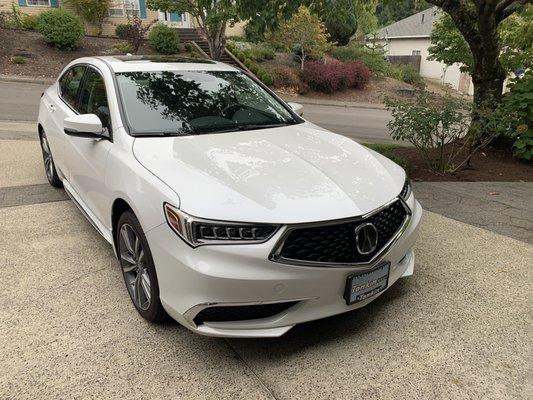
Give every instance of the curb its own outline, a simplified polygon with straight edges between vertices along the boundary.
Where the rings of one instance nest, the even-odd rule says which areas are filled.
[[[302,104],[322,106],[342,107],[351,108],[374,109],[382,110],[386,110],[386,107],[382,104],[364,103],[350,102],[330,100],[317,99],[294,97],[287,96],[277,93],[284,101],[289,102],[296,102]]]
[[[48,84],[52,84],[55,82],[55,78],[39,77],[23,76],[13,75],[8,75],[0,74],[0,82],[18,82],[23,83],[44,84],[42,85]]]

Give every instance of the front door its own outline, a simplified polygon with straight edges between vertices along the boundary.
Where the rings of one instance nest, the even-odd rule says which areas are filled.
[[[68,179],[71,186],[85,204],[103,226],[105,220],[103,216],[107,213],[108,201],[110,194],[105,184],[106,160],[113,143],[106,139],[95,139],[71,136],[66,136],[65,153],[69,171]],[[95,114],[100,118],[103,127],[108,135],[112,135],[111,119],[104,79],[98,70],[88,65],[83,79],[78,101],[77,111],[81,114]]]
[[[158,11],[158,19],[167,25],[175,27],[184,28],[191,28],[189,15],[182,13],[175,13]]]

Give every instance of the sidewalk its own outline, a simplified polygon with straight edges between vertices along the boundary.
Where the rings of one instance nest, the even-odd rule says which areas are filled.
[[[413,189],[417,198],[425,209],[465,223],[479,227],[532,244],[533,244],[533,188],[533,182],[413,182]]]
[[[318,99],[299,96],[292,96],[282,93],[277,93],[284,101],[289,102],[296,102],[301,104],[342,107],[353,108],[373,109],[384,110],[386,109],[383,104],[371,103],[340,101],[324,99]]]
[[[55,78],[45,77],[36,77],[28,76],[12,75],[0,74],[0,81],[7,82],[14,82],[27,83],[42,84],[49,85],[55,82]]]

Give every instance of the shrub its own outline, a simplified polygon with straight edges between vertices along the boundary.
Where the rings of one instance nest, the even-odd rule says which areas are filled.
[[[254,75],[258,75],[259,71],[259,66],[257,64],[253,63],[248,67],[249,69]]]
[[[246,37],[242,36],[231,36],[226,39],[236,42],[247,42],[247,41]]]
[[[258,77],[265,85],[270,86],[272,85],[274,81],[272,76],[265,69],[259,68],[257,75]]]
[[[130,43],[126,42],[120,42],[122,43],[118,43],[113,46],[115,49],[123,53],[132,53],[133,51],[133,49]]]
[[[366,64],[375,75],[385,75],[389,63],[387,61],[382,50],[378,49],[372,49],[365,46],[352,44],[346,46],[334,47],[331,51],[331,55],[335,58],[341,61],[360,61]]]
[[[31,15],[25,14],[21,12],[19,7],[13,2],[11,5],[11,12],[4,11],[0,12],[0,28],[11,28],[27,30],[35,30],[37,23],[38,19],[38,15]]]
[[[129,30],[133,29],[131,28],[133,27],[129,24],[120,24],[116,26],[115,31],[116,36],[123,39],[127,38],[129,34]]]
[[[134,16],[130,19],[128,16],[128,28],[126,28],[120,33],[124,34],[123,39],[127,40],[130,45],[135,53],[138,51],[142,43],[143,43],[146,32],[148,31],[155,21],[149,22],[151,23],[144,24],[141,18],[137,16]]]
[[[403,81],[403,71],[400,65],[394,64],[389,64],[386,69],[385,74],[388,77],[401,81]]]
[[[38,18],[37,29],[41,34],[47,43],[62,50],[71,50],[78,47],[84,34],[84,29],[80,18],[62,9],[53,9],[41,13]]]
[[[385,75],[391,78],[402,81],[422,89],[425,87],[425,82],[418,72],[414,68],[412,65],[398,64],[389,64],[385,71]]]
[[[288,87],[297,88],[300,82],[299,77],[295,70],[289,67],[283,66],[273,66],[268,69],[270,73],[273,78],[273,85],[278,88],[284,88]]]
[[[27,59],[22,56],[13,56],[9,59],[15,64],[25,64]]]
[[[496,131],[501,137],[510,139],[512,143],[513,155],[517,158],[529,161],[533,161],[533,72],[529,71],[522,77],[514,79],[510,86],[510,91],[505,94],[499,107],[495,110],[490,110],[480,119],[485,121],[486,125],[480,128],[484,131]]]
[[[73,7],[77,15],[78,15],[87,23],[97,28],[97,35],[101,35],[102,31],[102,26],[104,19],[108,16],[111,0],[66,0],[66,3]]]
[[[407,83],[417,87],[421,88],[425,87],[425,82],[418,72],[416,71],[412,65],[408,64],[406,65],[401,65],[402,73],[402,80]]]
[[[149,43],[152,48],[157,52],[163,54],[175,54],[178,50],[178,40],[177,31],[174,29],[162,24],[157,24],[150,32],[148,38]]]
[[[487,145],[491,141],[485,139],[471,148],[467,134],[469,127],[469,117],[468,106],[461,100],[448,95],[440,98],[424,90],[418,90],[415,99],[407,101],[385,98],[385,105],[392,114],[392,120],[387,124],[393,139],[409,141],[418,151],[430,169],[440,172],[448,171],[454,172],[467,162],[473,153]]]
[[[260,43],[256,44],[243,41],[237,41],[229,40],[226,45],[227,49],[231,52],[238,58],[242,61],[247,58],[248,58],[254,61],[262,61],[266,59],[273,59],[275,56],[275,51],[273,47],[267,43]]]
[[[353,88],[360,89],[364,88],[369,81],[371,76],[371,72],[365,64],[359,61],[347,62],[336,61],[325,64],[315,61],[306,63],[305,71],[302,74],[302,79],[314,90],[326,93],[331,93],[348,88]]]
[[[20,27],[25,30],[35,30],[37,26],[38,20],[38,15],[31,15],[23,14],[20,20]]]
[[[192,44],[188,42],[184,44],[184,49],[188,52],[194,52],[194,48]]]
[[[521,78],[515,80],[510,92],[503,100],[503,106],[507,116],[509,114],[515,134],[516,138],[513,146],[514,156],[529,161],[533,160],[533,74],[530,70]]]

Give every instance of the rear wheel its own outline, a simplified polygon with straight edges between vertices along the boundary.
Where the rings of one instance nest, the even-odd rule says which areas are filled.
[[[60,179],[56,170],[46,133],[43,131],[40,135],[40,141],[42,152],[45,171],[48,180],[51,185],[58,188],[64,187]]]
[[[119,219],[117,230],[117,251],[119,256],[119,260],[127,290],[134,305],[141,316],[147,320],[153,322],[162,320],[166,315],[159,298],[159,290],[157,278],[153,260],[146,238],[138,220],[134,214],[130,211],[125,211]]]

